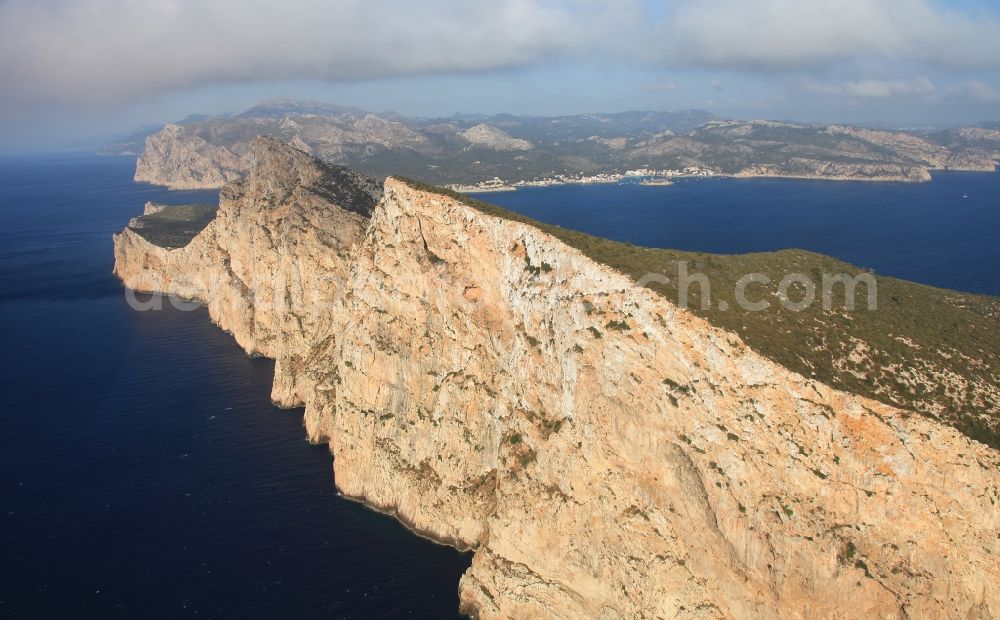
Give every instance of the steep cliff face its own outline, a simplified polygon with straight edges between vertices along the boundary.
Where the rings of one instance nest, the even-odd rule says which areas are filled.
[[[227,185],[221,193],[218,216],[183,248],[169,249],[153,244],[132,226],[115,235],[115,273],[132,289],[205,301],[212,319],[232,334],[248,353],[276,358],[278,371],[272,398],[278,405],[293,406],[304,399],[296,384],[315,329],[329,322],[327,315],[346,278],[352,249],[361,238],[381,189],[370,179],[349,170],[323,164],[270,138],[255,141],[250,152],[251,171],[246,179]]]
[[[222,302],[210,301],[213,317],[252,351],[278,357],[275,386],[284,385],[279,402],[304,402],[306,430],[313,441],[330,441],[337,488],[439,540],[476,551],[472,567],[459,584],[463,609],[482,618],[837,617],[995,617],[1000,615],[1000,595],[991,586],[1000,579],[1000,477],[996,452],[930,420],[829,388],[771,363],[743,345],[738,336],[718,329],[530,225],[486,215],[460,202],[390,178],[365,230],[364,214],[302,207],[318,197],[292,177],[274,186],[275,167],[255,165],[249,181],[226,188],[218,218],[187,247],[165,253],[140,243],[129,229],[116,237],[116,271],[130,287],[202,296],[201,272],[219,272]],[[316,301],[265,312],[258,300],[294,297],[324,283],[324,273],[343,277]],[[254,278],[268,271],[311,273],[304,287],[259,285]],[[297,166],[305,155],[274,147]]]
[[[412,159],[435,149],[428,138],[405,124],[375,115],[350,111],[330,116],[310,114],[299,116],[225,118],[187,125],[168,124],[160,131],[149,136],[137,162],[135,180],[162,185],[175,189],[216,188],[241,177],[252,167],[250,145],[257,135],[266,135],[279,137],[305,152],[313,154],[328,162],[337,163],[359,162],[392,151],[391,160]]]
[[[134,181],[162,185],[174,189],[192,189],[221,187],[227,182],[240,178],[248,168],[246,152],[241,155],[238,148],[234,150],[221,145],[211,144],[202,137],[185,131],[181,125],[168,124],[160,131],[146,138],[145,147],[138,158]]]
[[[996,454],[953,431],[883,405],[841,393],[775,366],[742,345],[737,337],[714,328],[531,227],[485,216],[454,201],[389,180],[336,315],[341,321],[318,350],[313,371],[319,384],[305,415],[312,438],[331,440],[338,487],[443,540],[479,548],[461,587],[463,605],[484,617],[895,617],[997,612],[998,600],[986,587],[997,575],[998,530]]]

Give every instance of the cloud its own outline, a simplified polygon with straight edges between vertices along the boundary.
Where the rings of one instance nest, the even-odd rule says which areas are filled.
[[[680,87],[675,81],[651,81],[643,84],[642,85],[643,90],[648,93],[655,93],[653,94],[671,92],[676,90]]]
[[[995,14],[966,14],[926,0],[667,0],[650,0],[494,0],[486,3],[451,0],[199,0],[0,0],[0,112],[49,105],[98,107],[149,99],[168,93],[222,84],[301,80],[342,81],[446,73],[479,73],[562,62],[643,64],[650,67],[723,69],[732,72],[815,72],[875,59],[925,66],[994,70],[1000,68],[1000,27]],[[860,82],[844,88],[859,97],[899,92],[907,86]]]
[[[1000,90],[992,87],[980,81],[965,81],[952,86],[948,89],[947,93],[956,99],[972,101],[978,103],[1000,103]]]
[[[909,97],[928,95],[934,92],[935,88],[932,82],[926,78],[922,77],[907,81],[901,80],[871,80],[851,81],[836,83],[823,83],[807,81],[803,85],[805,89],[816,93],[829,95],[868,99],[880,99],[905,96]]]
[[[590,34],[600,30],[612,38],[633,11],[614,11],[613,0],[497,0],[490,2],[327,0],[202,0],[8,0],[0,2],[0,105],[67,104],[101,104],[145,98],[173,90],[212,84],[294,79],[349,80],[432,73],[489,71],[602,52],[601,41],[590,41]]]
[[[675,2],[660,29],[660,45],[655,49],[659,60],[668,64],[756,71],[824,69],[833,65],[871,59],[913,61],[941,67],[1000,68],[1000,25],[995,16],[967,14],[944,8],[927,0],[755,0],[701,0],[697,2]]]

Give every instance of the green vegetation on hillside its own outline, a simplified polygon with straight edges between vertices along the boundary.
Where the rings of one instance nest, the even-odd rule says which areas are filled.
[[[218,209],[218,205],[192,204],[194,205],[169,206],[159,212],[141,216],[137,220],[141,226],[132,229],[152,244],[167,248],[177,248],[185,246],[215,218]]]
[[[408,179],[402,179],[415,188],[445,195],[489,215],[529,224],[557,238],[591,258],[637,280],[648,280],[649,274],[663,274],[669,281],[659,278],[645,285],[677,304],[680,266],[683,262],[689,277],[703,273],[710,283],[708,304],[702,306],[703,289],[694,282],[688,288],[688,307],[716,326],[738,333],[750,347],[783,366],[838,388],[935,418],[994,448],[1000,448],[1000,299],[941,289],[883,276],[873,276],[877,284],[877,307],[868,309],[866,284],[857,286],[854,310],[846,308],[844,284],[833,286],[831,304],[824,310],[820,284],[824,274],[864,275],[866,271],[824,255],[797,249],[741,255],[722,255],[640,247],[550,225],[461,194]],[[808,277],[816,284],[815,302],[796,313],[779,303],[778,288],[783,276],[798,273]],[[735,300],[736,282],[749,273],[765,274],[771,282],[748,284],[745,297],[754,302],[769,301],[768,309],[757,311],[743,309]],[[793,302],[802,299],[806,289],[799,284],[788,287],[787,295]]]

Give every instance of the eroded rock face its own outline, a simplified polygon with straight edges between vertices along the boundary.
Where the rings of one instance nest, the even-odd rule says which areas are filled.
[[[181,125],[168,124],[160,131],[148,137],[143,151],[138,158],[134,181],[163,185],[173,189],[193,189],[219,187],[243,175],[247,168],[245,157],[227,147],[209,143],[203,137],[188,134]]]
[[[350,285],[336,314],[342,321],[316,353],[317,390],[307,408],[306,423],[312,437],[331,441],[338,487],[437,537],[477,549],[472,568],[461,582],[463,607],[483,617],[905,617],[954,616],[1000,609],[987,584],[998,577],[997,454],[946,427],[815,383],[764,360],[739,341],[529,226],[491,218],[455,201],[390,180],[359,252]]]
[[[921,166],[909,166],[894,164],[841,164],[803,158],[793,158],[781,165],[750,165],[733,176],[741,178],[764,177],[776,177],[810,179],[820,178],[830,180],[900,182],[928,182],[933,180],[929,169]]]
[[[500,151],[509,151],[530,150],[534,147],[526,140],[514,138],[506,132],[489,124],[481,123],[470,128],[461,133],[462,137],[473,145]]]
[[[312,115],[288,117],[279,120],[264,118],[247,118],[225,119],[192,125],[169,124],[146,139],[145,147],[138,159],[134,179],[175,189],[218,188],[245,175],[252,166],[250,144],[257,135],[290,136],[289,142],[298,149],[332,163],[342,164],[392,150],[409,155],[434,149],[428,138],[404,124],[371,114],[348,114],[341,116]]]
[[[364,214],[320,207],[307,175],[268,178],[287,163],[276,156],[272,167],[257,165],[249,181],[226,188],[218,219],[186,248],[165,254],[138,244],[128,229],[116,238],[116,271],[130,287],[184,293],[202,284],[189,266],[220,260],[224,294],[211,315],[250,350],[277,357],[277,401],[306,404],[305,424],[311,440],[330,442],[338,489],[441,541],[476,551],[472,567],[459,584],[463,610],[483,618],[838,617],[995,617],[999,615],[1000,479],[996,452],[930,420],[823,386],[774,364],[744,346],[736,335],[718,329],[529,225],[491,217],[455,200],[390,178],[366,228]],[[259,289],[253,278],[265,272],[308,272],[305,289],[324,286],[324,273],[343,277],[314,303],[265,313],[258,302],[301,292],[286,286]],[[307,156],[287,148],[293,167]]]
[[[316,326],[330,322],[326,317],[345,280],[353,246],[361,239],[380,190],[373,180],[348,170],[323,164],[298,151],[269,138],[256,139],[248,156],[252,170],[246,179],[228,184],[221,193],[218,216],[185,247],[170,250],[150,243],[129,227],[115,236],[115,273],[133,290],[163,293],[205,302],[213,320],[235,337],[248,353],[275,358],[279,370],[272,397],[277,404],[291,407],[305,400],[296,384]]]

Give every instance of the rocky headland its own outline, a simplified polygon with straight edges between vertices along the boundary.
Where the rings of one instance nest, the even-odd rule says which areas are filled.
[[[938,421],[828,385],[783,367],[747,345],[739,333],[712,324],[548,230],[402,179],[388,178],[381,190],[370,178],[326,164],[274,140],[258,137],[246,150],[247,178],[225,184],[216,216],[181,247],[165,248],[146,237],[155,227],[128,227],[115,236],[115,272],[129,288],[204,300],[212,318],[250,353],[276,358],[273,400],[283,406],[305,406],[305,430],[312,441],[330,443],[338,489],[439,541],[475,551],[473,564],[459,583],[462,611],[481,618],[988,618],[1000,616],[1000,459],[997,451]]]

